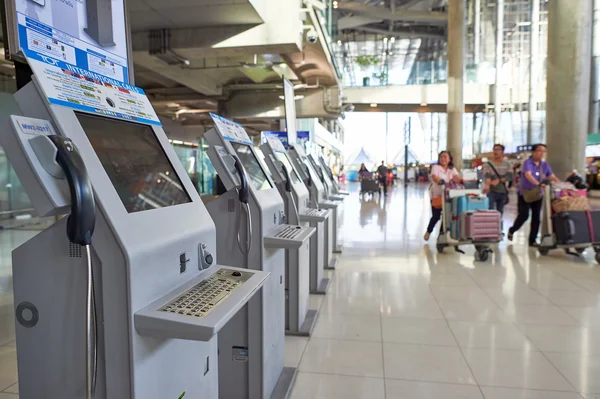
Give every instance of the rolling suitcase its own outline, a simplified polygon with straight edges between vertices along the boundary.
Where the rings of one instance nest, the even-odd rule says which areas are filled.
[[[552,219],[557,245],[569,245],[590,243],[592,240],[590,229],[590,219],[588,219],[588,212],[584,211],[575,211],[571,212],[565,212],[557,213],[552,216]]]
[[[469,211],[463,212],[460,216],[460,236],[462,240],[481,241],[499,241],[501,238],[501,213],[495,210],[478,210],[476,211]]]
[[[460,239],[460,215],[465,212],[480,210],[489,210],[489,199],[486,197],[467,195],[453,198],[451,204],[452,218],[451,227],[451,237],[455,239]]]

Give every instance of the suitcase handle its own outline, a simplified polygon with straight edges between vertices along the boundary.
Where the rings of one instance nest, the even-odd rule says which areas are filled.
[[[568,237],[569,241],[573,240],[574,236],[575,236],[576,228],[575,224],[573,220],[569,218],[567,221],[569,226],[568,233],[569,231]]]

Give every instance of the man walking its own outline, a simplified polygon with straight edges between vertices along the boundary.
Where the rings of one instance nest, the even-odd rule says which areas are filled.
[[[383,187],[384,196],[387,196],[387,177],[388,169],[385,165],[385,161],[382,161],[380,166],[378,167],[377,171],[379,180]]]
[[[512,166],[508,161],[504,160],[504,155],[505,147],[500,144],[495,144],[493,150],[493,159],[489,161],[484,165],[485,183],[484,192],[486,192],[489,199],[489,205],[490,209],[497,209],[502,215],[503,213],[505,204],[508,202],[508,190],[507,183],[512,180],[513,176]]]

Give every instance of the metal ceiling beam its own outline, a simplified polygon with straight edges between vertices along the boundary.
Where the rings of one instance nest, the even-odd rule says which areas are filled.
[[[350,29],[369,24],[382,22],[382,20],[372,18],[363,16],[345,16],[338,20],[337,26],[339,30]]]
[[[365,26],[354,28],[357,30],[366,32],[398,37],[399,38],[424,38],[443,39],[446,37],[444,33],[424,32],[416,30],[396,30],[391,32],[385,29]]]
[[[384,20],[394,21],[415,22],[435,24],[443,24],[447,23],[447,13],[441,12],[417,11],[401,9],[393,13],[386,8],[363,5],[358,2],[347,2],[343,1],[338,3],[338,9],[369,17],[379,21]]]

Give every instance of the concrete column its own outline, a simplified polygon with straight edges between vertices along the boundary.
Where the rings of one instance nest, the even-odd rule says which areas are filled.
[[[481,38],[481,0],[474,0],[474,60],[474,64],[479,65],[480,60]]]
[[[589,119],[588,134],[599,133],[600,129],[599,123],[600,117],[600,0],[593,0],[593,5],[594,9],[593,13],[592,54],[591,90],[590,97],[590,104]]]
[[[540,30],[539,26],[540,0],[532,0],[531,15],[531,28],[530,49],[529,72],[529,90],[528,113],[527,135],[526,144],[533,144],[533,119],[537,108],[536,93],[537,79],[539,67],[539,40]]]
[[[547,70],[547,109],[546,116],[548,155],[548,161],[558,178],[565,178],[571,170],[576,169],[581,173],[585,173],[585,148],[587,139],[590,90],[592,35],[592,16],[593,8],[591,0],[553,0],[548,2],[548,47]]]
[[[501,112],[502,110],[500,98],[500,87],[501,73],[503,61],[504,29],[504,0],[497,0],[496,21],[496,48],[495,61],[496,65],[495,72],[494,108],[494,122],[495,120],[493,139],[494,144],[504,140],[498,139],[501,135]]]
[[[447,149],[452,153],[456,167],[462,170],[462,144],[464,104],[464,73],[465,29],[465,11],[466,9],[465,0],[448,0],[448,88],[449,92],[447,110]]]

